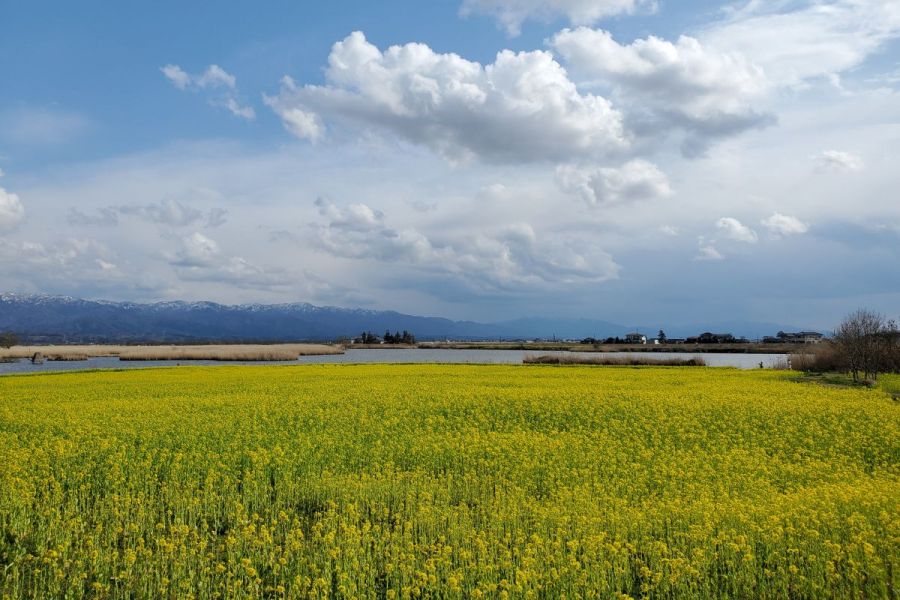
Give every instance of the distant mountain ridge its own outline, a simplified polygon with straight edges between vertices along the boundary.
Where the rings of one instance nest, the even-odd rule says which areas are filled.
[[[145,304],[82,299],[60,296],[1,293],[0,298],[0,331],[14,331],[27,343],[102,343],[229,341],[324,341],[371,331],[379,335],[385,331],[411,331],[421,340],[452,339],[456,340],[541,339],[580,339],[587,337],[621,336],[636,329],[654,336],[660,327],[628,327],[600,320],[536,318],[488,323],[409,315],[391,311],[316,306],[308,303],[224,305],[212,302],[171,301]],[[796,329],[774,324],[742,323],[739,329],[706,328],[691,326],[666,329],[670,337],[683,337],[707,330],[730,331],[736,335],[760,335]]]

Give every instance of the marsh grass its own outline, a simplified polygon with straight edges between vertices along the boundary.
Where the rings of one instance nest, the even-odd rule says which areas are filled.
[[[162,345],[158,346],[92,345],[50,346],[18,346],[0,351],[0,360],[9,360],[30,358],[36,353],[41,353],[47,361],[71,361],[86,360],[92,357],[117,357],[123,361],[178,360],[255,361],[287,361],[296,360],[299,356],[337,354],[343,353],[343,349],[338,346],[319,344],[281,344],[261,345]]]
[[[836,347],[829,343],[822,343],[798,353],[794,353],[790,355],[790,363],[792,370],[806,372],[824,373],[829,372],[834,372],[843,370],[843,362]]]

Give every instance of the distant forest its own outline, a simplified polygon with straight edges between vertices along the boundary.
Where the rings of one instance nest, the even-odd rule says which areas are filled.
[[[382,343],[389,344],[395,344],[412,345],[416,344],[416,337],[405,329],[402,333],[398,331],[392,334],[389,330],[385,332],[382,338],[370,332],[363,332],[356,341],[363,344],[378,344]]]

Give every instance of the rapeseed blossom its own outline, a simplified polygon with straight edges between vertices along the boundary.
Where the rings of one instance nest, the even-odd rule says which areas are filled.
[[[900,405],[878,390],[831,388],[797,383],[791,373],[719,369],[400,365],[185,368],[0,377],[0,598],[189,598],[690,598],[889,597],[900,577]]]

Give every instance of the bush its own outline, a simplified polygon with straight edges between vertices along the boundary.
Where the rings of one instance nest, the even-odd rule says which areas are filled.
[[[823,373],[825,372],[844,371],[846,366],[841,354],[836,346],[830,342],[821,342],[806,352],[790,354],[790,363],[791,369],[797,371]]]

